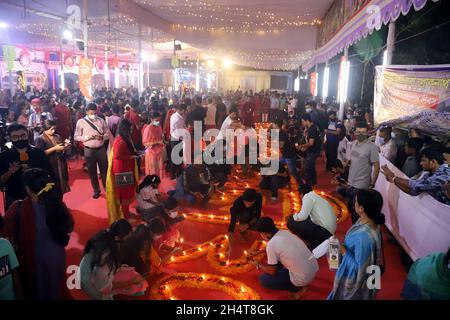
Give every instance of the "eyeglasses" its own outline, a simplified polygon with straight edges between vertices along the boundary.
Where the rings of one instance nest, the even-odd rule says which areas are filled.
[[[10,136],[11,140],[11,141],[15,141],[24,140],[28,138],[28,134],[26,133],[24,133],[20,135],[16,135],[14,134]]]

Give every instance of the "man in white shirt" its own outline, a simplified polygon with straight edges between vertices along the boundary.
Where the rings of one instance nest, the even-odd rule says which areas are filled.
[[[232,106],[230,109],[228,117],[226,118],[225,119],[221,126],[220,131],[217,137],[217,140],[225,140],[226,138],[226,131],[229,129],[235,129],[239,128],[244,129],[246,128],[239,122],[238,121],[238,110],[236,106]]]
[[[397,155],[397,147],[395,141],[391,139],[391,128],[389,127],[382,127],[379,131],[379,136],[377,145],[380,149],[380,154],[385,158],[391,162],[393,164],[395,164],[396,159]]]
[[[312,190],[311,185],[303,185],[298,188],[303,195],[301,211],[287,218],[287,226],[289,230],[310,244],[309,248],[312,250],[334,234],[336,230],[337,224],[336,216],[332,207],[328,201]]]
[[[312,253],[301,239],[290,232],[285,230],[278,230],[271,217],[261,217],[256,224],[256,229],[264,240],[268,241],[266,248],[267,258],[267,264],[262,264],[258,262],[254,262],[257,269],[261,269],[264,273],[259,278],[261,285],[272,290],[286,290],[290,292],[290,299],[297,299],[301,297],[306,290],[308,285],[313,281],[319,268],[317,262]],[[255,253],[251,252],[250,257]]]
[[[182,165],[176,164],[172,161],[172,150],[180,143],[182,143],[183,137],[187,130],[184,117],[187,111],[187,106],[184,104],[179,104],[176,108],[176,112],[170,116],[170,134],[171,138],[170,145],[170,152],[167,153],[170,154],[170,170],[171,179],[174,179],[181,174],[182,170]]]

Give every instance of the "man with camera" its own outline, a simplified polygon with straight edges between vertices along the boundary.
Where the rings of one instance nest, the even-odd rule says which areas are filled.
[[[29,145],[28,135],[28,131],[25,126],[14,123],[9,126],[7,130],[8,137],[12,143],[12,148],[7,149],[0,154],[0,186],[5,188],[6,197],[6,201],[5,205],[6,209],[16,200],[26,199],[27,194],[22,179],[22,171],[23,171],[29,168],[40,168],[46,170],[52,177],[54,174],[48,159],[43,151],[33,146]]]

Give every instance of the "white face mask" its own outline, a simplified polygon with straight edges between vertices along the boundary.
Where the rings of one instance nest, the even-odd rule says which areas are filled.
[[[95,114],[93,115],[88,115],[88,118],[91,120],[95,120],[96,116]]]
[[[310,108],[306,108],[306,112],[309,113],[310,113],[312,109]]]
[[[153,123],[153,125],[158,126],[159,126],[160,122],[156,120],[156,121],[151,122]]]
[[[161,238],[163,235],[162,234],[160,235],[155,235],[153,236],[153,240],[155,240],[155,241]]]
[[[391,136],[392,138],[396,138],[396,134],[393,132],[391,132]]]
[[[170,211],[169,216],[169,217],[173,219],[177,217],[178,215],[178,211]]]

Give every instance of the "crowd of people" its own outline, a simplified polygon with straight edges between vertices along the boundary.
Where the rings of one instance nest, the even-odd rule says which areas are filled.
[[[242,146],[223,143],[227,129],[252,129],[260,122],[270,123],[270,128],[279,130],[279,170],[260,177],[260,189],[270,190],[271,201],[278,201],[279,190],[295,182],[303,198],[301,211],[285,219],[288,230],[279,230],[271,218],[261,216],[263,193],[248,187],[230,206],[229,240],[231,252],[236,237],[245,237],[247,232],[259,232],[266,241],[267,263],[253,262],[262,272],[260,283],[269,289],[289,291],[292,298],[299,298],[314,279],[319,267],[312,251],[336,233],[337,223],[333,209],[327,200],[312,188],[318,184],[317,159],[322,157],[339,194],[347,200],[352,222],[341,248],[342,257],[329,299],[375,299],[377,290],[367,288],[367,265],[385,266],[380,226],[384,224],[382,195],[374,189],[380,172],[404,192],[414,196],[426,192],[442,203],[450,205],[450,157],[449,144],[444,145],[416,130],[374,126],[371,109],[346,104],[344,121],[337,119],[337,106],[277,92],[229,91],[221,94],[206,92],[173,96],[164,88],[147,88],[140,95],[134,87],[96,90],[90,103],[77,91],[36,92],[30,89],[12,97],[2,91],[0,102],[10,110],[4,119],[8,124],[6,132],[10,147],[3,146],[0,155],[0,185],[4,188],[6,215],[1,219],[0,270],[7,274],[0,279],[0,299],[62,299],[70,296],[65,285],[65,252],[74,224],[70,211],[64,204],[63,195],[70,191],[68,161],[82,158],[84,169],[91,182],[93,199],[101,198],[100,179],[106,198],[110,227],[94,235],[86,245],[78,271],[83,291],[92,299],[111,299],[119,295],[143,295],[148,288],[147,277],[161,273],[161,264],[182,250],[178,225],[184,218],[179,213],[181,203],[206,205],[214,194],[228,183],[232,171],[238,169],[243,178],[264,167],[263,161],[252,163],[248,160],[251,148],[249,140]],[[404,297],[450,297],[448,287],[437,284],[439,280],[450,285],[450,269],[440,266],[441,273],[435,275],[436,285],[428,286],[416,275],[408,277]],[[209,146],[223,145],[226,152],[245,159],[244,164],[231,164],[222,159],[211,164],[195,160],[195,147],[207,151]],[[412,271],[432,272],[433,263],[449,263],[449,252],[438,261],[416,262]],[[199,122],[203,131],[217,128],[218,134],[213,140],[197,139],[193,130]],[[174,180],[174,189],[164,195],[159,190],[162,179]],[[175,152],[181,154],[184,162],[175,161],[171,155]],[[408,178],[396,176],[394,166],[401,170]],[[391,163],[380,167],[380,155]],[[188,132],[195,138],[188,141],[181,132]],[[137,200],[136,212],[131,212],[130,205]]]

